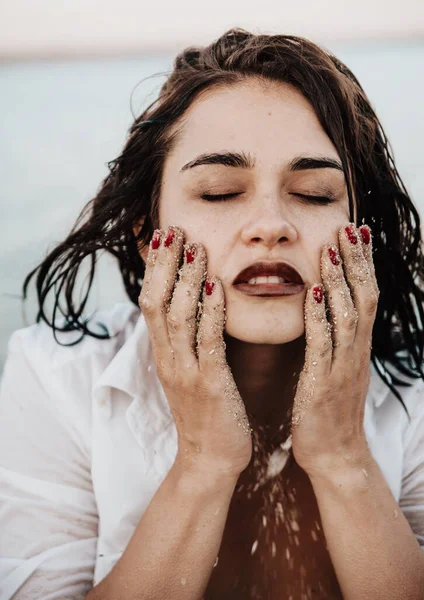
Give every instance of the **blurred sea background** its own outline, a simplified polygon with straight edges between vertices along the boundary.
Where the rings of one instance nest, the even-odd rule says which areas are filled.
[[[21,299],[21,288],[24,277],[68,232],[85,203],[92,198],[107,172],[107,163],[119,154],[134,116],[153,100],[164,77],[149,77],[167,71],[172,65],[175,52],[131,58],[106,58],[24,61],[8,61],[0,64],[0,110],[2,119],[0,141],[0,196],[1,224],[0,247],[0,374],[5,360],[7,343],[12,331],[34,322],[35,310],[34,287],[24,308]],[[424,209],[424,107],[424,41],[416,38],[391,41],[369,39],[356,43],[342,42],[323,44],[345,62],[358,78],[372,102],[391,142],[400,174],[422,214]],[[105,256],[100,261],[98,278],[94,285],[90,307],[104,308],[126,299],[117,268],[112,258]]]

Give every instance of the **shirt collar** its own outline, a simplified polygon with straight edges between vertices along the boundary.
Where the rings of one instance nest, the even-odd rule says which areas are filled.
[[[120,389],[129,395],[133,397],[146,392],[146,382],[142,372],[147,368],[147,360],[149,356],[149,341],[147,331],[147,327],[144,318],[140,315],[130,335],[119,349],[98,379],[95,384],[94,390],[96,391],[109,387]]]
[[[99,402],[102,414],[106,420],[110,419],[113,413],[112,399],[116,394],[116,390],[126,393],[131,400],[126,411],[126,419],[128,426],[144,455],[145,476],[152,476],[159,485],[175,460],[178,445],[177,432],[168,402],[158,377],[147,325],[143,315],[138,311],[138,319],[132,331],[125,342],[110,362],[96,383],[93,392],[95,401]]]
[[[169,421],[171,417],[170,409],[161,385],[158,379],[147,325],[143,315],[139,310],[135,309],[139,315],[133,330],[95,383],[93,390],[94,397],[104,408],[105,416],[110,417],[112,413],[110,388],[114,388],[124,392],[147,411],[153,412],[157,421]]]

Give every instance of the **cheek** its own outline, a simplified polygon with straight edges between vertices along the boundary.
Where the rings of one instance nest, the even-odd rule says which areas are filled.
[[[231,233],[227,223],[229,220],[222,219],[222,214],[215,214],[214,210],[207,206],[174,198],[173,202],[165,200],[160,206],[159,213],[159,219],[162,229],[171,225],[179,226],[184,232],[187,242],[192,242],[201,243],[206,249],[208,256],[214,256],[221,247],[224,240],[228,240]],[[234,220],[230,222],[234,229]]]
[[[349,209],[347,199],[345,203],[338,202],[333,205],[321,207],[317,210],[304,211],[300,216],[299,223],[303,232],[307,228],[315,236],[327,239],[332,239],[337,233],[339,229],[349,221]]]
[[[340,210],[331,214],[320,216],[312,221],[304,221],[302,228],[302,246],[305,252],[304,260],[302,260],[303,264],[309,264],[312,270],[311,275],[316,282],[320,281],[320,264],[323,251],[326,246],[333,244],[339,246],[338,238],[339,230],[347,225],[349,221],[349,215],[344,211]]]

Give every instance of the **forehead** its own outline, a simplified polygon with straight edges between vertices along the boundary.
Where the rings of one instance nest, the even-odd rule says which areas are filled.
[[[208,90],[195,100],[185,114],[181,125],[177,143],[172,153],[173,159],[178,161],[189,160],[197,153],[227,150],[233,150],[250,152],[256,156],[258,166],[265,163],[269,166],[291,160],[293,156],[322,153],[329,157],[338,158],[336,150],[323,129],[310,103],[301,93],[291,86],[277,82],[262,83],[253,80],[221,88]]]

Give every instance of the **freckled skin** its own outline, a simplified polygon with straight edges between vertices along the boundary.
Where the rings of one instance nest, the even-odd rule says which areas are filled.
[[[306,99],[293,89],[282,84],[263,87],[251,82],[221,90],[211,91],[190,108],[180,140],[165,162],[159,214],[161,227],[177,224],[183,228],[188,240],[202,243],[207,250],[209,272],[219,277],[225,287],[227,316],[226,332],[230,336],[249,344],[285,344],[299,338],[304,330],[302,306],[305,294],[290,298],[258,299],[235,293],[231,286],[232,281],[242,268],[261,258],[268,260],[286,260],[293,264],[308,285],[319,279],[321,249],[325,243],[336,242],[338,229],[349,220],[348,202],[343,174],[333,169],[289,173],[288,164],[297,155],[321,155],[337,159],[338,155]],[[183,165],[202,153],[225,150],[242,151],[256,156],[256,165],[251,171],[221,166],[201,166],[182,174],[180,170]],[[339,201],[329,206],[310,206],[288,195],[296,191],[317,192],[325,184],[339,194]],[[212,203],[199,199],[200,193],[212,186],[216,188],[216,193],[244,192],[244,198]],[[252,365],[255,352],[252,347]]]

